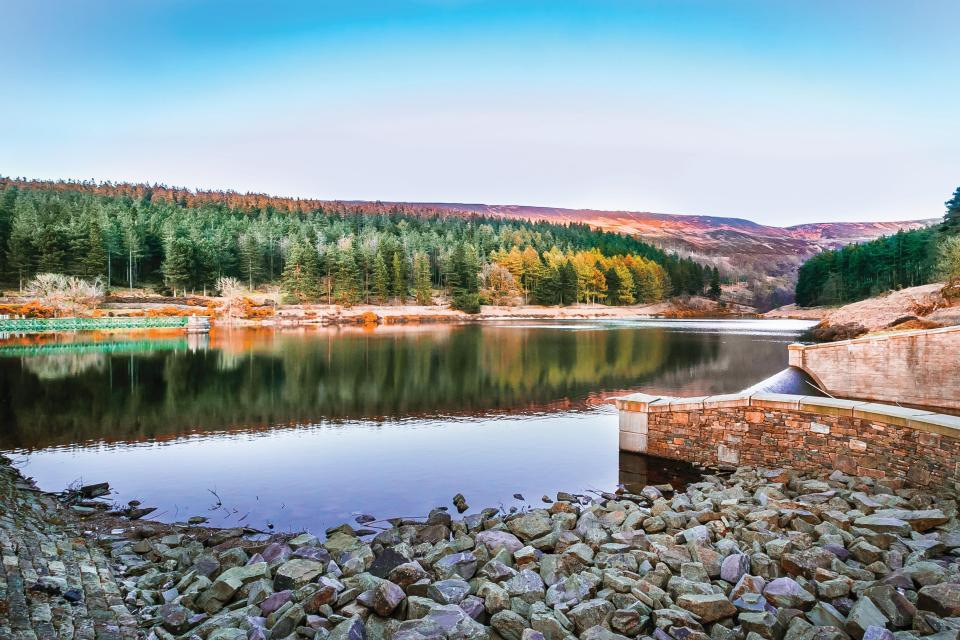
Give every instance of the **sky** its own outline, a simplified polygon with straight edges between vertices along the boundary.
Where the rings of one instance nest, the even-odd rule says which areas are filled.
[[[0,25],[0,119],[0,175],[127,181],[333,199],[514,204],[736,216],[776,225],[839,220],[892,220],[938,217],[960,178],[960,42],[960,4],[954,0],[600,0],[496,1],[446,0],[254,1],[4,0]]]

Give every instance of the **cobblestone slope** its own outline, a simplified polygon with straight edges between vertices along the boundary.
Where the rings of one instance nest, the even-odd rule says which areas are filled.
[[[84,537],[71,514],[55,498],[39,491],[14,468],[7,459],[0,456],[0,549],[3,553],[0,568],[0,639],[124,639],[137,637],[136,622],[124,604],[107,556],[99,547],[94,537]]]

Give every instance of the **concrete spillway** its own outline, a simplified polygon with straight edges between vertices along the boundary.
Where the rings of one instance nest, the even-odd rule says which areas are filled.
[[[746,389],[741,393],[749,395],[756,393],[778,393],[805,396],[827,397],[827,394],[823,392],[810,375],[800,368],[791,366],[772,376]]]

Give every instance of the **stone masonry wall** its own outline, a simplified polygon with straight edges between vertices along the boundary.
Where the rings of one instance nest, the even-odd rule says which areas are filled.
[[[960,411],[960,326],[942,329],[904,332],[817,345],[790,345],[790,365],[806,370],[831,396],[864,399]]]
[[[917,485],[942,484],[956,481],[960,454],[960,440],[941,435],[856,417],[820,415],[815,413],[743,407],[687,411],[651,413],[648,418],[648,455],[712,464],[726,463],[770,467],[787,467],[799,470],[836,469],[848,474],[881,478],[900,478]]]

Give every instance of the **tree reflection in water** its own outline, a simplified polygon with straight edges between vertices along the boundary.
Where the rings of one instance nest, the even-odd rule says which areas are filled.
[[[0,449],[31,449],[91,442],[123,442],[173,438],[181,434],[279,428],[321,421],[389,420],[450,415],[473,416],[584,408],[614,394],[641,388],[661,393],[723,393],[739,390],[785,367],[788,336],[687,330],[594,322],[551,326],[456,325],[362,329],[215,330],[207,343],[157,338],[157,349],[131,349],[129,354],[117,347],[73,355],[0,357]]]

